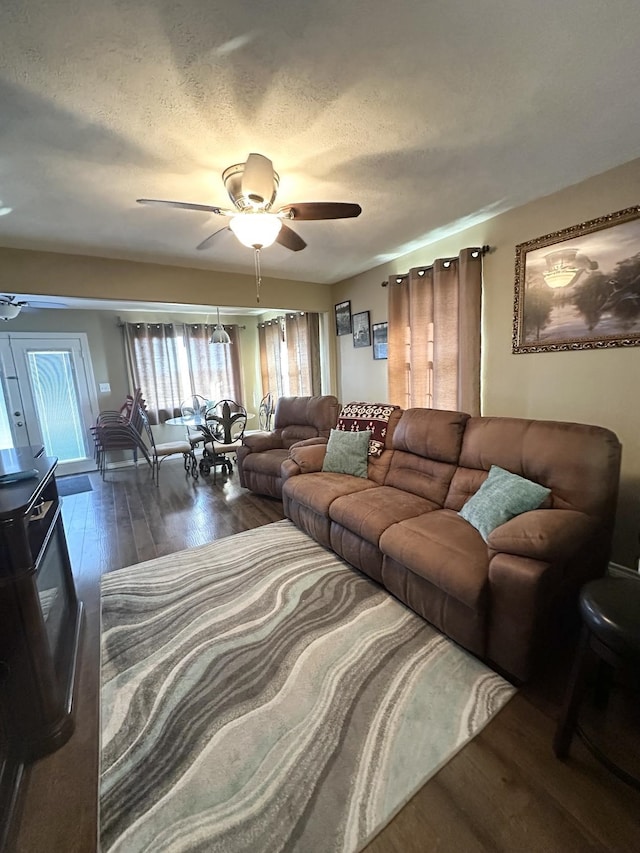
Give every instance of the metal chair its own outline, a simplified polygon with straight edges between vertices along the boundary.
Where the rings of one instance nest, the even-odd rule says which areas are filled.
[[[212,467],[214,474],[214,484],[216,481],[216,469],[218,465],[224,467],[229,475],[233,469],[229,456],[234,454],[241,445],[247,421],[247,413],[244,407],[232,400],[222,400],[208,408],[205,414],[206,429],[209,434],[210,438],[205,440],[203,456],[200,462],[200,471],[205,474],[209,473]]]
[[[203,419],[207,409],[212,405],[212,401],[208,400],[200,395],[194,394],[190,399],[182,403],[180,409],[182,418],[192,417],[199,414]],[[187,424],[186,429],[186,436],[194,451],[205,439],[204,435],[200,430],[192,431],[191,427]]]
[[[275,401],[271,392],[268,392],[260,402],[258,413],[258,428],[245,430],[244,437],[257,434],[263,432],[269,432],[271,429],[272,419],[275,409]]]
[[[194,450],[190,442],[186,440],[156,444],[146,412],[140,408],[139,412],[147,442],[147,449],[149,454],[152,470],[152,479],[159,487],[159,472],[162,461],[170,456],[179,454],[183,455],[185,472],[190,473],[194,479],[198,479],[198,467]]]
[[[150,459],[144,446],[141,442],[142,424],[139,414],[139,410],[144,409],[145,403],[140,388],[136,388],[133,395],[127,395],[125,402],[120,410],[104,410],[99,413],[95,425],[90,429],[94,442],[94,459],[103,479],[105,475],[107,464],[107,453],[116,450],[132,450],[134,461],[137,465],[138,457],[138,451],[142,450],[146,460],[150,465]]]
[[[275,409],[275,401],[272,393],[268,392],[262,399],[260,403],[258,414],[259,429],[262,431],[267,431],[271,430],[271,425],[273,416]]]

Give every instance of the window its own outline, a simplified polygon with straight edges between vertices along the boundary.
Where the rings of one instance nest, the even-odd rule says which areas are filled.
[[[124,328],[131,377],[135,386],[142,389],[151,423],[160,423],[179,414],[181,402],[196,394],[213,401],[228,397],[242,403],[240,375],[239,338],[237,326],[226,327],[232,341],[230,345],[208,343],[214,328],[206,324],[128,324]]]
[[[319,314],[312,312],[296,312],[261,323],[258,325],[263,395],[271,391],[277,396],[306,396],[320,393],[319,318]]]

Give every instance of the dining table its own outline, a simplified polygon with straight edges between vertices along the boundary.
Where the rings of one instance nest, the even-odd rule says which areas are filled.
[[[210,423],[203,414],[195,413],[187,416],[180,416],[168,419],[162,423],[166,425],[175,426],[183,426],[190,428],[198,429],[203,435],[206,441],[215,441],[220,439],[215,438],[210,428]],[[224,443],[231,443],[233,439],[231,438],[230,430],[233,422],[230,417],[226,417],[224,426],[225,430]],[[247,412],[246,415],[247,420],[255,419],[255,413]]]

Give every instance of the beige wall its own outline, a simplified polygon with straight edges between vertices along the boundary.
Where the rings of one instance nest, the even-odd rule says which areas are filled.
[[[332,287],[333,303],[350,298],[352,312],[370,310],[372,323],[387,320],[386,291],[379,284],[390,275],[432,262],[437,257],[455,255],[462,247],[489,244],[493,250],[484,261],[482,385],[482,414],[501,415],[592,423],[608,427],[617,434],[623,446],[622,473],[613,559],[623,565],[634,566],[640,553],[638,538],[640,529],[640,348],[513,355],[511,349],[513,312],[515,248],[516,244],[640,203],[640,159],[544,198],[540,199]],[[386,362],[373,362],[371,348],[354,349],[349,336],[337,338],[338,397],[343,401],[359,399],[387,400]]]
[[[261,288],[259,306],[256,300],[256,284],[253,276],[165,265],[118,260],[87,256],[4,248],[0,247],[0,293],[27,293],[73,297],[156,302],[240,307],[261,307],[265,310],[282,308],[324,312],[331,308],[331,291],[328,285],[276,279],[265,276]]]

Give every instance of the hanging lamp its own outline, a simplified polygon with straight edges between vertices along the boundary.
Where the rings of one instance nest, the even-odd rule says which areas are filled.
[[[217,321],[210,339],[210,344],[231,344],[231,340],[229,335],[224,328],[224,327],[220,322],[219,306],[217,309]]]

